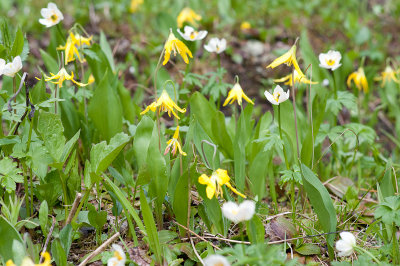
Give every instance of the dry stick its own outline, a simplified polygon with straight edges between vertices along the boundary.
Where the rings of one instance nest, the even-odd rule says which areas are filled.
[[[70,212],[65,224],[66,224],[66,225],[71,223],[72,219],[73,218],[75,214],[79,204],[82,197],[82,194],[81,193],[77,193],[76,197],[74,201]]]
[[[189,238],[194,252],[196,256],[202,265],[204,265],[204,262],[201,257],[198,253],[193,242],[193,241],[191,237]]]
[[[185,226],[182,225],[175,221],[173,221],[175,224],[183,228],[189,232],[194,235],[198,238],[202,240],[211,243],[209,244],[215,248],[215,249],[220,250],[221,250],[220,248],[209,241],[208,241],[203,237],[194,232]]]
[[[56,220],[54,216],[52,216],[52,225],[48,234],[45,244],[43,248],[39,262],[39,264],[42,263],[44,258],[43,255],[46,252],[48,244],[50,239],[55,226]]]
[[[89,263],[91,259],[92,259],[99,254],[104,250],[105,250],[107,246],[108,246],[117,239],[120,235],[120,233],[118,232],[115,234],[90,254],[83,262],[79,264],[79,266],[83,266]]]

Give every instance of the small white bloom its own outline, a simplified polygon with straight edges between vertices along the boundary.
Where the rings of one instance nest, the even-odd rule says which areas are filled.
[[[215,52],[219,54],[226,50],[226,41],[224,38],[220,39],[216,38],[212,38],[207,45],[204,45],[204,48],[209,52]]]
[[[20,57],[21,56],[16,56],[13,60],[13,61],[8,63],[4,66],[3,73],[5,75],[10,77],[14,77],[16,73],[22,69],[22,61]]]
[[[5,61],[5,60],[0,58],[0,76],[3,74],[6,62]]]
[[[57,8],[56,4],[52,3],[48,3],[48,4],[47,8],[42,8],[41,10],[41,14],[43,18],[39,19],[39,23],[46,26],[46,27],[50,27],[55,25],[59,23],[60,21],[64,19],[63,15],[59,9]]]
[[[333,71],[340,67],[341,66],[340,61],[342,57],[341,58],[341,53],[337,51],[330,50],[326,53],[323,53],[319,54],[320,65],[319,66],[323,68],[330,69]]]
[[[275,105],[279,105],[281,103],[285,101],[289,98],[289,90],[286,92],[284,92],[282,88],[278,85],[277,85],[274,90],[273,94],[272,94],[267,91],[264,92],[264,94],[268,101]]]
[[[253,216],[255,212],[255,205],[254,201],[246,200],[239,205],[234,202],[227,202],[223,204],[222,208],[222,212],[224,216],[235,223],[238,223],[244,221],[250,220]]]
[[[204,266],[230,266],[230,264],[229,262],[224,256],[220,255],[213,254],[208,256],[204,259]]]
[[[196,31],[194,28],[189,26],[185,26],[184,28],[184,32],[183,33],[179,30],[181,29],[177,29],[178,32],[185,40],[190,41],[194,41],[201,40],[205,38],[208,32],[206,31]]]
[[[107,261],[107,266],[124,266],[126,261],[126,256],[123,249],[120,245],[114,244],[113,243],[112,248],[114,251],[114,256]]]
[[[339,251],[338,256],[342,257],[343,256],[348,256],[352,254],[355,246],[356,246],[356,239],[354,235],[352,233],[348,232],[341,232],[340,235],[341,239],[336,242],[336,249]]]
[[[323,86],[327,87],[329,84],[329,80],[328,79],[324,79],[322,83]]]

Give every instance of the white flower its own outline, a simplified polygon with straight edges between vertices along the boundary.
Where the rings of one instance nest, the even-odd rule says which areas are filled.
[[[223,52],[226,48],[226,41],[224,38],[220,39],[216,38],[212,38],[207,45],[204,45],[204,48],[209,52],[215,52],[219,54]]]
[[[238,223],[244,221],[250,220],[253,216],[255,212],[255,205],[254,201],[249,200],[245,200],[239,205],[234,202],[227,202],[223,204],[222,208],[222,212],[224,216],[235,223]]]
[[[5,60],[0,58],[0,76],[3,74],[6,62],[5,61]]]
[[[13,60],[13,61],[8,63],[4,66],[3,73],[5,75],[10,77],[14,77],[16,73],[22,69],[22,62],[20,56],[16,56]]]
[[[229,261],[224,257],[225,256],[213,254],[206,257],[203,262],[204,262],[204,266],[230,266],[230,265]]]
[[[264,94],[268,101],[275,105],[279,105],[281,103],[285,101],[289,98],[289,90],[285,93],[282,88],[278,85],[277,85],[274,90],[273,94],[272,94],[267,91],[264,92]]]
[[[114,251],[114,256],[107,261],[107,266],[124,266],[126,261],[126,256],[123,249],[120,245],[114,244],[113,243],[112,248]]]
[[[329,80],[328,79],[324,79],[322,83],[323,86],[327,87],[329,84]]]
[[[42,8],[41,10],[41,14],[43,18],[39,19],[39,23],[46,26],[46,27],[50,27],[55,25],[59,23],[60,21],[64,19],[63,15],[59,9],[57,8],[56,4],[52,3],[48,3],[48,4],[47,8]]]
[[[181,29],[177,29],[178,32],[185,40],[190,41],[194,41],[201,40],[205,38],[208,32],[206,31],[196,31],[194,28],[189,26],[185,26],[184,28],[184,32],[183,33],[179,30]]]
[[[342,57],[341,58],[341,53],[337,51],[330,50],[326,53],[323,53],[319,54],[320,65],[319,66],[323,68],[330,69],[333,71],[337,69],[337,68],[341,66],[340,61]]]
[[[356,239],[354,235],[352,233],[348,232],[343,232],[341,233],[340,234],[341,240],[338,240],[336,243],[336,249],[339,251],[338,256],[342,257],[343,256],[348,256],[352,254],[354,249],[355,246],[356,248]]]

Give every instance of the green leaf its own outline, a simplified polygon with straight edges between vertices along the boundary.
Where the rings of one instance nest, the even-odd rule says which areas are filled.
[[[305,165],[301,164],[300,170],[302,175],[304,187],[309,199],[312,206],[318,217],[319,221],[322,228],[326,233],[335,232],[337,223],[336,217],[336,213],[331,199],[329,193],[322,183],[312,171]],[[332,247],[333,247],[335,236],[334,234],[328,234],[326,237],[327,243]]]
[[[93,146],[90,152],[90,155],[92,170],[95,174],[99,175],[107,169],[121,151],[124,147],[130,140],[130,138],[127,134],[123,133],[118,133],[111,139],[108,145],[105,140]]]
[[[259,197],[257,198],[261,200],[264,196],[266,192],[265,185],[268,168],[268,163],[265,163],[272,159],[272,153],[263,152],[259,152],[251,163],[249,167],[248,173],[250,182],[250,189],[253,194]]]
[[[302,255],[306,256],[309,255],[317,255],[321,253],[319,246],[311,243],[304,243],[299,247],[295,249],[295,251]]]
[[[48,212],[49,212],[48,205],[46,200],[45,200],[41,203],[39,211],[39,220],[41,229],[45,237],[47,237],[48,230],[47,230]]]
[[[122,106],[124,117],[128,121],[133,124],[135,121],[136,116],[135,109],[135,105],[131,98],[130,91],[125,88],[122,83],[118,83],[118,92],[119,96]]]
[[[107,221],[107,212],[105,211],[96,211],[95,207],[92,205],[88,205],[89,212],[88,215],[88,219],[91,225],[96,228],[97,231],[102,231],[102,228]]]
[[[215,110],[209,101],[200,93],[199,92],[195,92],[190,99],[190,107],[191,113],[198,121],[208,136],[213,136],[212,126],[210,122],[213,117],[214,117],[216,112]]]
[[[400,226],[400,196],[389,196],[391,197],[386,197],[383,202],[379,204],[378,208],[376,210],[374,215],[376,219],[381,218],[384,224],[391,226],[394,222],[397,226]]]
[[[76,143],[78,139],[80,134],[80,129],[65,145],[63,149],[63,152],[60,159],[60,162],[65,163],[65,162],[68,158]]]
[[[141,190],[140,193],[140,204],[143,217],[143,220],[146,228],[146,232],[149,240],[149,244],[154,253],[156,258],[156,262],[161,263],[162,259],[162,251],[158,236],[158,234],[155,223],[153,215],[149,205],[144,194],[143,190]]]
[[[53,258],[56,264],[56,265],[63,266],[67,266],[67,256],[65,251],[61,243],[60,239],[56,238],[56,239],[52,241],[51,248],[52,260]]]
[[[382,198],[384,198],[395,195],[395,181],[392,177],[392,163],[390,158],[387,162],[386,166],[385,173],[382,179],[379,183],[380,190],[381,192]]]
[[[114,73],[115,70],[114,57],[112,53],[112,50],[108,42],[107,41],[106,37],[103,31],[101,31],[100,34],[100,46],[106,57],[111,67],[111,69]]]
[[[24,37],[22,32],[20,28],[18,28],[18,29],[15,36],[14,42],[12,47],[11,54],[10,54],[13,58],[21,54],[23,50],[24,46]]]
[[[61,155],[62,155],[65,143],[65,138],[63,134],[64,130],[60,117],[56,114],[48,112],[41,110],[39,114],[37,129],[41,136],[44,142],[47,149],[52,157],[56,163],[60,162]]]
[[[254,215],[252,219],[246,222],[246,230],[248,233],[250,241],[253,244],[260,243],[264,243],[265,230],[264,225],[260,218],[256,215]]]
[[[0,160],[0,183],[3,188],[5,188],[8,193],[10,193],[16,189],[16,183],[22,183],[23,181],[22,171],[18,168],[17,162],[13,162],[13,160],[7,157],[4,157],[4,158]]]
[[[0,243],[4,243],[0,247],[0,257],[2,257],[4,261],[8,261],[11,258],[16,265],[20,265],[25,255],[24,243],[20,235],[14,227],[2,216],[0,216]]]
[[[59,65],[55,59],[50,55],[46,52],[44,50],[40,49],[40,53],[45,66],[46,66],[47,72],[58,73],[59,69]],[[41,78],[44,79],[44,77]]]
[[[48,100],[49,96],[50,95],[46,93],[46,88],[44,78],[41,79],[41,80],[37,82],[30,92],[30,96],[32,104],[36,105],[44,101]]]
[[[229,158],[233,159],[234,155],[232,140],[230,136],[227,131],[225,121],[225,117],[223,113],[219,111],[217,111],[211,120],[211,129],[213,133],[213,139],[219,147],[224,153]]]
[[[116,86],[111,86],[107,73],[103,73],[104,78],[102,78],[96,89],[88,107],[88,115],[92,120],[95,126],[98,130],[100,134],[104,139],[109,140],[117,133],[122,131],[122,110]]]
[[[61,243],[66,254],[68,256],[70,248],[72,243],[73,231],[71,224],[68,224],[60,231],[59,236]]]

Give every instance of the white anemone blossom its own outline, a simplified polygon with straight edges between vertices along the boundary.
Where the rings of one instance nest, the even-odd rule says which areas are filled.
[[[204,45],[204,47],[207,51],[212,53],[213,52],[220,54],[221,53],[226,50],[226,44],[227,44],[225,39],[224,38],[220,39],[216,38],[211,38],[208,44]]]
[[[344,256],[348,256],[352,254],[354,250],[354,247],[356,247],[356,239],[354,235],[352,233],[348,232],[341,232],[340,235],[341,239],[336,242],[336,249],[339,251],[338,256],[342,257]]]
[[[204,262],[204,266],[230,266],[230,264],[228,260],[223,256],[221,255],[214,254],[206,257],[203,262]]]
[[[10,77],[14,77],[16,73],[20,71],[22,68],[22,61],[20,56],[16,56],[13,60],[13,61],[6,64],[2,72],[3,74]],[[1,65],[1,61],[0,64]],[[0,67],[1,69],[1,66]]]
[[[205,38],[208,32],[204,30],[205,31],[196,31],[193,27],[187,26],[184,27],[184,33],[183,31],[182,33],[180,29],[177,29],[178,32],[182,37],[183,38],[188,41],[194,41],[201,40]]]
[[[113,257],[108,260],[107,262],[107,266],[124,266],[126,261],[126,257],[125,253],[123,249],[120,245],[114,244],[112,246],[113,251],[114,249]]]
[[[330,49],[327,53],[323,53],[319,54],[320,67],[332,70],[333,71],[340,67],[341,65],[340,61],[342,57],[340,52],[331,50]]]
[[[41,14],[43,18],[39,19],[39,23],[47,27],[51,27],[57,24],[62,20],[64,19],[63,15],[59,9],[58,9],[56,4],[52,3],[48,3],[48,4],[47,8],[42,8],[41,10]]]
[[[255,212],[255,202],[250,200],[244,200],[239,206],[237,203],[233,202],[230,201],[223,204],[222,208],[222,212],[225,217],[235,223],[237,223],[250,220],[253,216]]]
[[[5,60],[0,58],[0,76],[3,74],[6,63]]]
[[[278,85],[277,85],[274,90],[273,94],[267,91],[264,92],[264,94],[268,101],[275,105],[279,105],[281,103],[285,101],[289,98],[289,94],[290,94],[289,90],[286,92],[284,92],[282,88]]]

